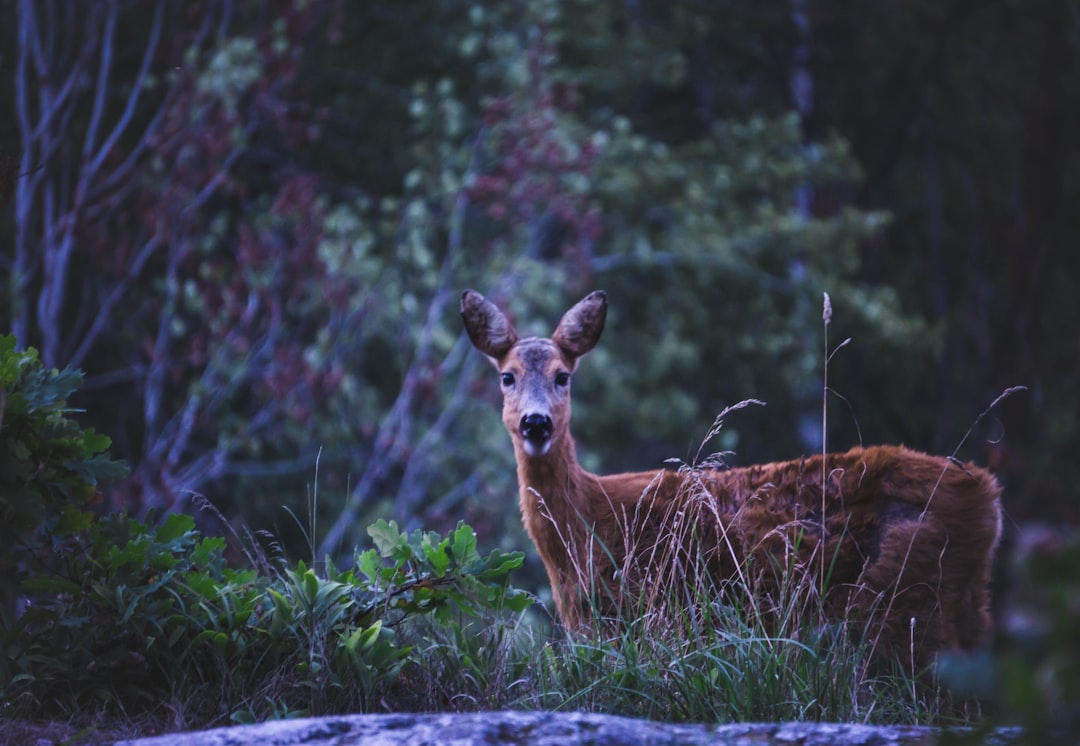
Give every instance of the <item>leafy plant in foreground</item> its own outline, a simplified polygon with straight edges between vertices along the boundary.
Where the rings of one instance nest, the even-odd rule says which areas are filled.
[[[530,595],[507,585],[507,574],[522,565],[524,555],[520,552],[505,553],[496,549],[484,557],[478,553],[476,535],[472,528],[462,522],[444,538],[433,532],[416,531],[411,534],[400,533],[395,522],[379,520],[367,530],[377,546],[357,555],[357,568],[370,584],[373,607],[400,613],[434,612],[437,618],[446,620],[453,606],[472,613],[479,606],[522,611],[533,601]]]
[[[371,710],[379,695],[394,687],[403,667],[414,660],[414,649],[399,640],[399,631],[420,616],[438,618],[526,608],[532,598],[508,585],[508,573],[522,563],[520,553],[479,555],[473,530],[462,523],[445,538],[431,532],[400,533],[394,523],[379,522],[370,529],[377,547],[356,554],[356,568],[341,571],[329,563],[323,574],[301,562],[275,570],[233,567],[227,559],[225,539],[200,536],[190,516],[176,514],[155,528],[116,515],[88,527],[80,552],[69,555],[61,571],[29,581],[24,588],[38,599],[6,634],[0,694],[5,702],[33,702],[36,717],[94,708],[127,713],[151,710],[166,701],[178,711],[174,720],[205,725],[229,721],[248,722],[269,717]]]
[[[119,479],[127,472],[125,463],[109,459],[106,452],[112,441],[106,436],[83,428],[69,416],[75,411],[67,407],[67,399],[82,382],[82,374],[75,369],[45,369],[35,349],[18,350],[14,335],[1,335],[0,340],[0,598],[6,611],[12,612],[19,579],[36,571],[56,553],[62,550],[73,534],[89,525],[90,517],[86,510],[97,499],[99,486]]]

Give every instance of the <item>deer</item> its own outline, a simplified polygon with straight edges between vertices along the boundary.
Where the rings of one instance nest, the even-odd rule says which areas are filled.
[[[790,573],[801,573],[822,593],[820,611],[827,621],[861,620],[873,642],[874,656],[890,655],[918,670],[933,664],[940,653],[973,651],[986,642],[991,632],[990,586],[993,557],[1001,530],[1000,486],[989,470],[949,457],[931,455],[899,445],[857,446],[845,452],[814,454],[787,461],[735,467],[713,462],[677,470],[666,468],[598,476],[580,466],[571,429],[571,381],[580,359],[596,346],[606,323],[607,295],[595,290],[565,312],[550,338],[520,337],[505,313],[478,292],[465,289],[459,305],[468,339],[498,370],[502,394],[502,419],[514,447],[522,522],[546,569],[558,618],[566,629],[584,633],[599,617],[612,618],[649,609],[640,600],[707,578],[719,587],[738,580],[766,601]]]

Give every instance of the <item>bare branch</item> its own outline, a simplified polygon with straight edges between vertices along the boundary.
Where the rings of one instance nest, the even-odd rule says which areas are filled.
[[[425,457],[437,443],[446,439],[451,429],[470,400],[469,386],[473,379],[477,357],[465,355],[458,372],[458,378],[453,395],[443,407],[436,421],[426,431],[413,451],[415,455],[408,461],[395,501],[398,515],[402,516],[407,526],[414,527],[416,509],[432,477],[432,465]],[[470,349],[466,339],[462,334],[448,358]]]
[[[100,167],[102,163],[130,123],[139,99],[145,91],[145,86],[151,63],[156,53],[163,21],[163,3],[157,3],[155,7],[155,15],[138,74],[132,84],[124,110],[107,138],[99,149],[90,166],[89,172],[92,176]]]
[[[92,110],[84,139],[82,152],[83,158],[83,182],[90,180],[96,168],[91,164],[93,151],[96,147],[97,136],[104,114],[109,87],[109,77],[111,69],[118,8],[116,0],[105,3],[107,13],[101,35],[98,68]],[[102,5],[94,5],[94,13],[99,11]]]

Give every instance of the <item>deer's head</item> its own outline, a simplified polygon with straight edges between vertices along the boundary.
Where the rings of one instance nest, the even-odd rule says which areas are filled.
[[[465,290],[461,298],[461,311],[467,333],[474,346],[492,361],[500,374],[503,397],[503,420],[516,446],[529,457],[543,457],[550,451],[553,443],[568,436],[570,415],[570,379],[579,359],[596,345],[603,329],[606,316],[606,296],[601,290],[591,293],[565,313],[551,338],[520,338],[505,314],[494,304],[475,291]]]

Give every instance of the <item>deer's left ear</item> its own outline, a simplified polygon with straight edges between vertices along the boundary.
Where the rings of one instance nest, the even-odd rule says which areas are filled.
[[[461,299],[461,312],[465,327],[472,344],[496,364],[506,355],[519,338],[516,331],[503,312],[480,294],[472,290],[464,290]]]
[[[566,355],[575,360],[592,350],[599,340],[605,324],[607,305],[606,294],[602,291],[594,291],[576,304],[564,314],[552,338],[555,343]]]

